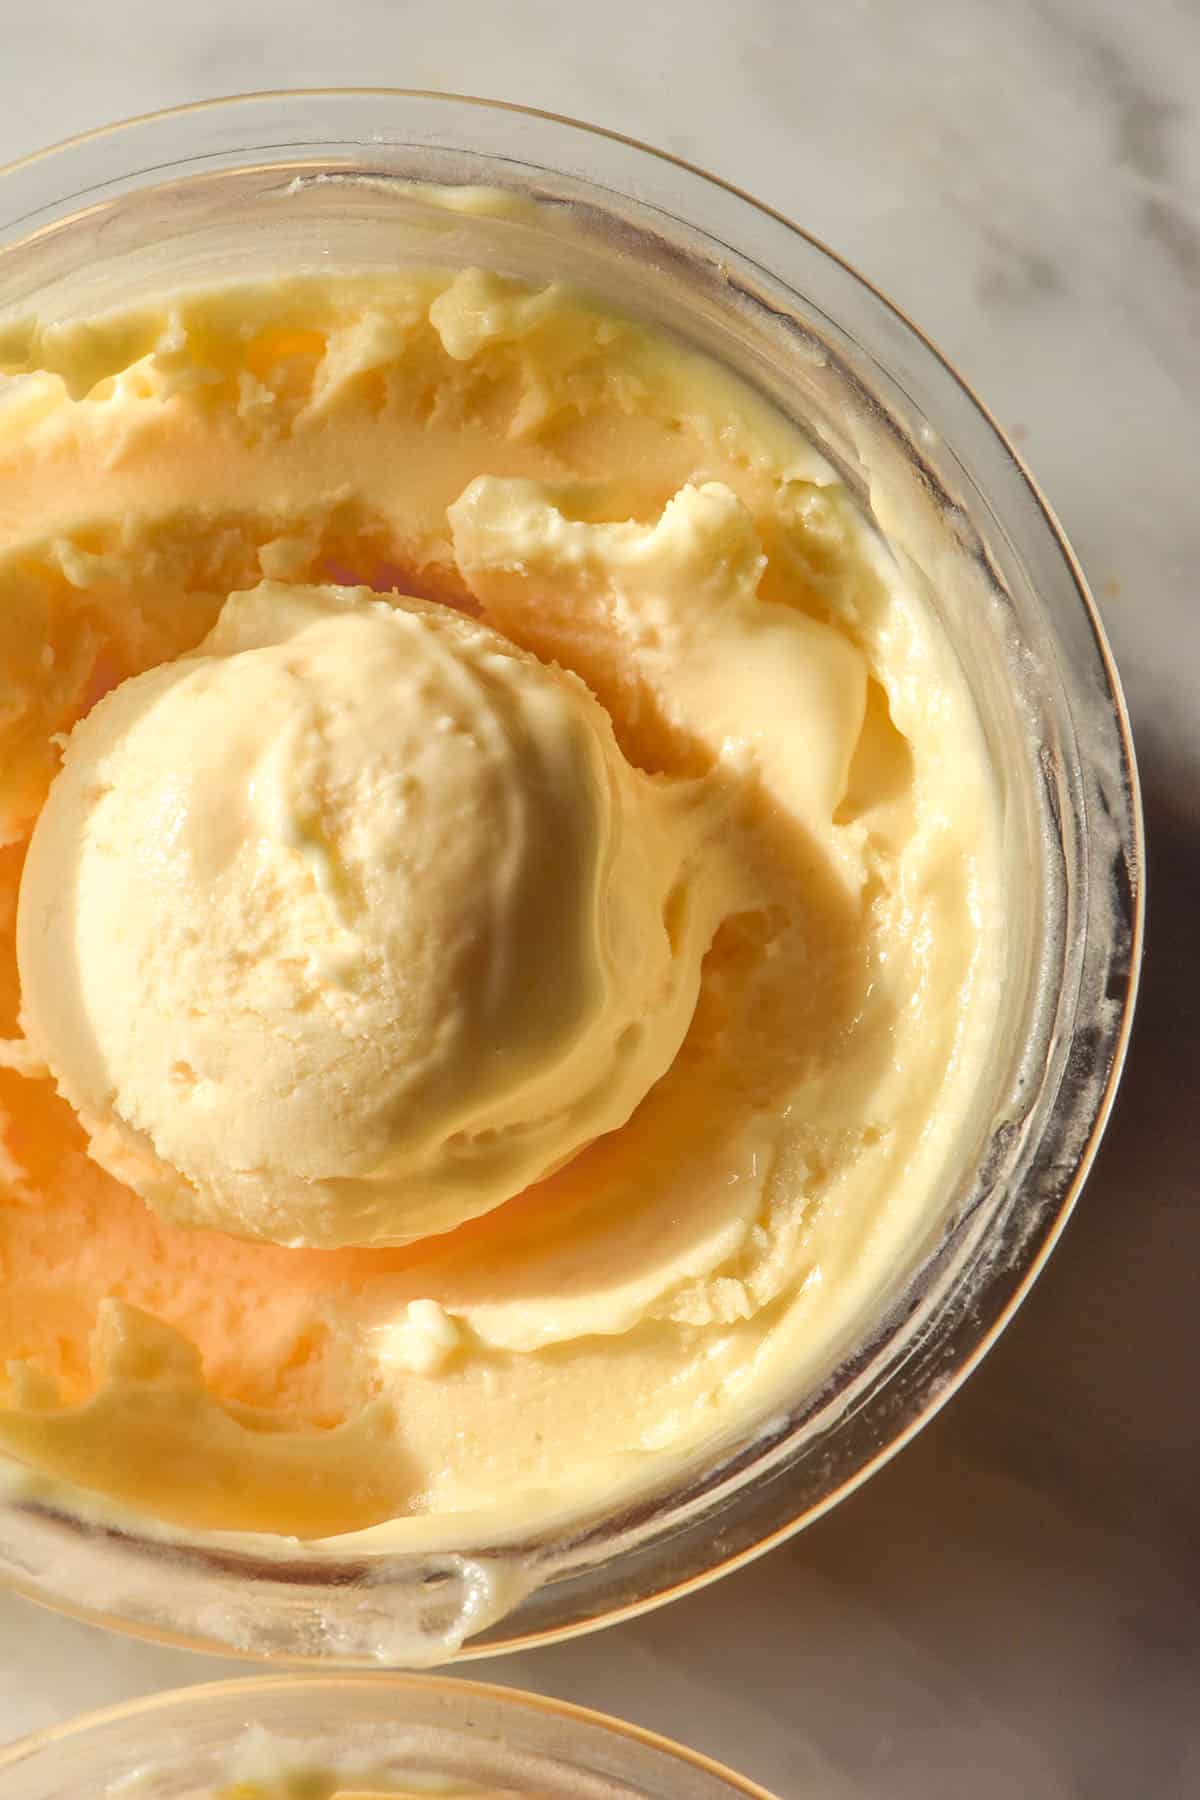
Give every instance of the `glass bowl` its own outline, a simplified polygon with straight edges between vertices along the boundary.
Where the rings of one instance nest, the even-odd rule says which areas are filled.
[[[83,1501],[49,1505],[14,1490],[0,1517],[0,1573],[31,1596],[94,1620],[192,1647],[318,1663],[416,1665],[539,1642],[638,1612],[730,1569],[821,1514],[895,1452],[968,1375],[1030,1287],[1077,1197],[1111,1104],[1128,1034],[1141,941],[1142,829],[1128,721],[1102,630],[1080,570],[1039,490],[988,414],[930,344],[879,293],[798,227],[706,174],[615,135],[512,107],[433,94],[361,90],[253,95],[144,118],[64,144],[0,173],[0,309],[68,315],[171,282],[308,267],[478,263],[532,279],[564,274],[623,309],[664,324],[735,369],[803,427],[840,472],[948,633],[973,693],[996,772],[1006,867],[1007,980],[989,1075],[962,1130],[936,1231],[913,1248],[848,1351],[767,1415],[744,1420],[688,1466],[638,1496],[524,1540],[367,1554],[270,1538],[190,1537],[98,1518]]]
[[[87,1769],[87,1792],[96,1797],[136,1796],[136,1800],[212,1800],[213,1791],[241,1780],[302,1776],[312,1770],[334,1774],[352,1788],[391,1787],[490,1800],[726,1800],[732,1795],[771,1800],[765,1789],[658,1735],[588,1710],[498,1686],[430,1676],[359,1676],[250,1679],[185,1688],[83,1716],[0,1749],[0,1781],[7,1800],[77,1800],[82,1769]]]

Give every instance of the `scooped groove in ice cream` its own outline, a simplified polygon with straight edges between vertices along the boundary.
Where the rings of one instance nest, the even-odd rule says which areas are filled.
[[[401,1546],[492,1543],[626,1500],[826,1376],[942,1221],[949,1185],[975,1150],[1003,961],[996,794],[969,690],[934,616],[801,433],[734,377],[674,338],[552,284],[539,291],[470,270],[244,281],[76,319],[1,323],[0,503],[0,1446],[26,1486],[119,1520]]]
[[[21,891],[18,945],[25,1031],[88,1131],[92,1157],[168,1218],[289,1245],[398,1244],[450,1229],[519,1192],[625,1119],[674,1059],[696,1005],[702,957],[717,922],[715,882],[704,883],[695,784],[650,779],[623,759],[607,715],[576,676],[537,661],[481,622],[427,601],[377,599],[369,590],[268,584],[232,597],[196,652],[121,683],[76,727],[30,844]]]

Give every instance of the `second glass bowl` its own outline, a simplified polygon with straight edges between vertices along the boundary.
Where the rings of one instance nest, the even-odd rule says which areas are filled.
[[[395,1792],[398,1800],[419,1793],[459,1800],[644,1800],[772,1800],[766,1791],[708,1759],[648,1732],[590,1711],[496,1686],[435,1678],[361,1677],[260,1679],[188,1688],[88,1715],[0,1750],[0,1783],[7,1800],[78,1800],[82,1769],[93,1800],[137,1795],[137,1800],[241,1800],[248,1790],[235,1783],[276,1781],[276,1792],[325,1794],[330,1776],[349,1789]]]

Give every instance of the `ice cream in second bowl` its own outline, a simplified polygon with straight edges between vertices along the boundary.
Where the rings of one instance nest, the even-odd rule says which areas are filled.
[[[173,1527],[403,1545],[421,1527],[504,1536],[632,1492],[830,1367],[905,1258],[937,1230],[954,1145],[975,1102],[996,1016],[1002,930],[994,782],[969,692],[950,646],[820,455],[764,401],[696,350],[555,283],[540,289],[469,270],[291,278],[202,288],[52,326],[20,320],[0,334],[0,651],[4,1029],[0,1443],[32,1487]]]

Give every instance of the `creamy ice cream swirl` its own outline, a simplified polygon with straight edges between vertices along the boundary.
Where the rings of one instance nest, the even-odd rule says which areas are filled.
[[[985,1086],[1004,955],[995,792],[970,693],[939,624],[805,436],[741,382],[679,341],[554,284],[539,291],[471,270],[246,281],[61,321],[1,320],[0,525],[0,1446],[29,1487],[121,1521],[439,1549],[546,1531],[661,1482],[781,1403],[822,1382],[939,1228]]]
[[[168,1218],[289,1245],[397,1244],[456,1227],[543,1177],[599,1134],[621,1125],[675,1056],[695,1007],[702,956],[716,923],[717,884],[703,881],[702,818],[692,785],[651,780],[625,762],[603,710],[576,676],[542,663],[484,624],[441,605],[357,590],[266,584],[233,597],[195,653],[123,682],[76,728],[32,839],[22,883],[18,938],[25,1030],[88,1131],[92,1156]]]

